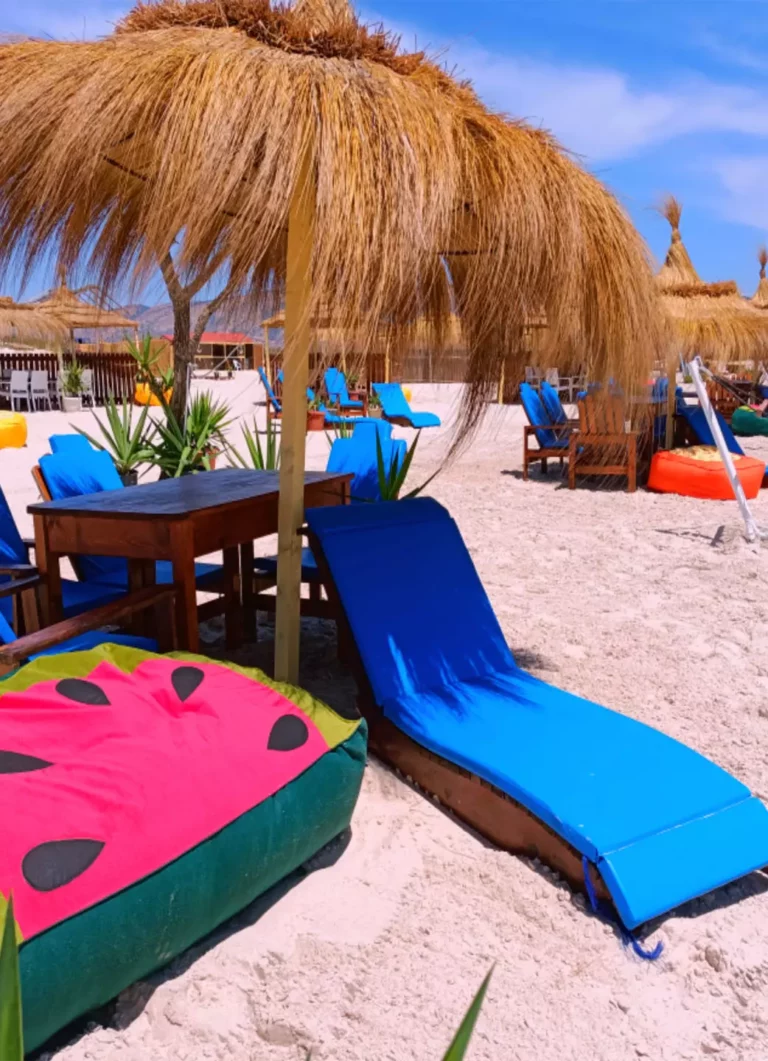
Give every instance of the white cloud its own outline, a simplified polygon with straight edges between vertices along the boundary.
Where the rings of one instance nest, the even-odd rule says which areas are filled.
[[[686,75],[652,86],[639,86],[620,70],[611,67],[549,61],[500,53],[480,46],[473,39],[436,39],[414,31],[412,26],[393,27],[389,22],[387,27],[399,32],[406,46],[411,47],[414,41],[435,55],[459,76],[469,78],[487,105],[551,130],[567,148],[585,157],[587,161],[600,162],[628,157],[642,150],[690,134],[729,132],[768,138],[768,88],[765,92],[736,84],[719,83],[703,76]]]
[[[712,169],[720,183],[723,194],[720,207],[722,215],[728,220],[762,229],[768,231],[768,198],[765,194],[768,174],[768,154],[745,157],[741,156],[720,157],[712,162]]]

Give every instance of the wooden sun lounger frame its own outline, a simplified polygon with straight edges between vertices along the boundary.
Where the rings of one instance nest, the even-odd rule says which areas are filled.
[[[558,872],[577,890],[586,891],[581,854],[576,849],[518,802],[495,786],[418,744],[387,719],[377,704],[345,612],[320,544],[316,536],[309,532],[310,543],[337,619],[340,643],[344,645],[344,659],[352,671],[358,685],[358,708],[369,727],[368,747],[376,757],[396,769],[451,811],[462,821],[497,846],[513,854],[538,859]],[[612,904],[611,896],[597,870],[592,866],[591,880],[597,895]]]

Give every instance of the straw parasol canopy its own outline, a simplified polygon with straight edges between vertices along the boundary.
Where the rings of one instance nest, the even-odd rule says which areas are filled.
[[[54,315],[44,312],[34,304],[16,303],[11,297],[0,297],[0,340],[5,341],[25,343],[48,342],[60,343],[67,337],[67,329],[64,323]]]
[[[35,303],[40,312],[53,315],[64,323],[71,332],[77,329],[113,329],[118,328],[136,330],[139,324],[118,311],[107,308],[81,297],[82,293],[73,291],[62,283]]]
[[[656,278],[662,297],[661,301],[671,323],[676,352],[688,358],[698,355],[704,359],[719,362],[755,360],[765,356],[768,351],[768,316],[740,296],[736,283],[732,281],[707,283],[700,280],[682,240],[679,227],[682,209],[678,201],[670,195],[660,209],[672,228],[671,242],[665,261]]]
[[[768,309],[768,278],[766,278],[766,266],[768,263],[768,250],[765,246],[761,246],[758,253],[758,259],[760,267],[758,288],[751,300],[752,304],[760,309]]]
[[[297,0],[291,8],[264,0],[159,0],[136,7],[101,41],[15,40],[0,46],[0,266],[27,267],[52,251],[63,268],[89,267],[107,291],[124,277],[140,283],[174,252],[178,272],[199,279],[226,273],[226,292],[251,294],[254,306],[287,305],[276,642],[280,676],[295,678],[303,484],[306,383],[312,320],[323,306],[333,306],[341,325],[372,345],[384,320],[395,334],[423,317],[440,347],[455,308],[468,346],[468,377],[458,438],[467,437],[494,391],[505,354],[518,349],[527,318],[545,313],[553,366],[570,364],[577,353],[593,379],[613,377],[628,387],[643,378],[666,340],[645,246],[614,197],[545,131],[488,111],[467,82],[458,82],[422,53],[407,53],[385,30],[362,25],[346,0]],[[162,270],[178,312],[174,403],[184,393],[189,327],[169,269]]]

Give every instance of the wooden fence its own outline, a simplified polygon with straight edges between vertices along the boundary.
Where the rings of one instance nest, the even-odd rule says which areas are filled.
[[[135,389],[136,363],[128,353],[90,353],[78,348],[76,355],[77,362],[84,368],[92,370],[94,400],[97,405],[104,405],[111,394],[116,400],[131,399]],[[0,353],[0,372],[7,373],[13,370],[47,370],[50,383],[54,383],[61,370],[58,355],[50,353],[20,351],[11,353]],[[71,362],[72,354],[64,354],[62,358],[64,366]]]

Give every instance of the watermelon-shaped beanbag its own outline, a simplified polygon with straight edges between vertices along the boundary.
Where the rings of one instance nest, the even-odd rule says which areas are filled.
[[[12,891],[18,930],[23,940],[20,955],[26,1049],[34,1049],[57,1030],[177,955],[301,864],[348,825],[359,790],[365,758],[365,723],[343,718],[302,691],[269,681],[262,673],[185,654],[162,656],[107,644],[94,650],[38,659],[0,685],[0,904]]]

